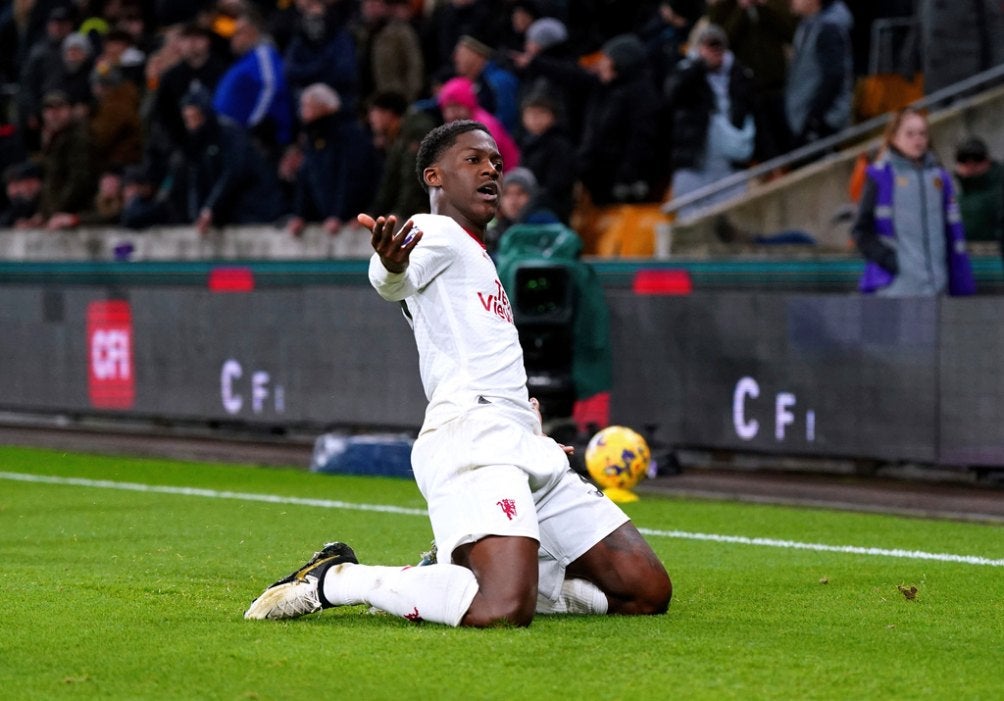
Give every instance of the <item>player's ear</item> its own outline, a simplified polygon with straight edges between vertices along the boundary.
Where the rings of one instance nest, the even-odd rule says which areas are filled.
[[[428,166],[423,172],[423,177],[425,184],[429,187],[441,187],[441,180],[439,170],[437,166]]]

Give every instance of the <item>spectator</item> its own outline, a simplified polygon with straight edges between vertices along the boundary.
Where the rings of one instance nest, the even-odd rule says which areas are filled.
[[[273,222],[281,213],[281,201],[277,176],[258,149],[253,146],[246,130],[225,117],[218,117],[213,110],[209,93],[201,88],[196,88],[185,97],[180,107],[188,136],[185,146],[185,179],[188,221],[193,222],[200,233],[204,233],[213,225],[218,226]]]
[[[145,95],[149,97],[154,95],[159,88],[163,76],[182,59],[180,46],[182,42],[181,33],[186,27],[179,25],[166,27],[160,34],[160,45],[148,55],[144,68]],[[145,108],[143,112],[147,112],[150,108]],[[229,55],[228,48],[225,55]],[[225,53],[220,51],[221,56]]]
[[[791,140],[785,115],[785,87],[788,68],[788,59],[796,22],[789,8],[790,0],[720,0],[708,4],[708,19],[724,29],[728,39],[728,45],[738,61],[752,71],[756,93],[754,112],[757,136],[754,157],[761,162],[785,153]]]
[[[645,44],[648,62],[653,74],[653,81],[657,89],[661,89],[672,70],[684,57],[684,50],[691,32],[702,11],[704,0],[663,0],[658,3],[654,15],[640,28],[639,33]]]
[[[409,20],[411,7],[408,0],[364,0],[362,7],[364,22],[357,35],[360,71],[364,95],[371,96],[376,93],[394,92],[403,95],[408,102],[414,101],[420,94],[425,83],[425,70],[421,44],[417,31]]]
[[[18,102],[19,120],[26,148],[34,153],[40,146],[42,119],[42,99],[49,85],[50,76],[58,75],[62,70],[62,46],[64,39],[73,32],[73,18],[69,8],[62,6],[57,6],[50,11],[45,26],[45,37],[32,44],[28,51],[26,59],[20,71]]]
[[[131,0],[121,4],[121,11],[114,20],[112,29],[126,33],[131,37],[133,47],[145,56],[151,47],[152,37],[145,15],[143,5],[139,0]],[[105,10],[106,14],[109,6],[106,2]]]
[[[564,125],[572,141],[579,142],[582,132],[582,119],[592,84],[585,79],[577,57],[572,50],[566,25],[556,18],[545,17],[532,23],[526,30],[523,51],[512,55],[513,62],[519,73],[523,96],[546,94],[554,100],[558,121]]]
[[[283,61],[275,47],[264,34],[260,17],[247,10],[236,18],[231,39],[231,48],[237,59],[221,78],[215,92],[213,107],[218,114],[227,117],[246,129],[271,163],[276,164],[282,151],[292,140],[293,134],[292,98],[286,81]]]
[[[735,172],[749,160],[753,153],[756,129],[753,114],[755,96],[752,72],[737,61],[727,46],[727,39],[724,29],[710,23],[696,36],[696,53],[681,62],[666,81],[665,104],[671,126],[672,141],[671,154],[673,168],[672,195],[676,198],[716,182]],[[735,196],[744,188],[731,188],[680,210],[680,215],[689,215],[701,208]]]
[[[145,73],[146,54],[135,45],[135,40],[132,34],[124,30],[118,29],[112,29],[101,38],[101,52],[95,60],[95,66],[105,68],[116,68],[121,71],[124,77],[134,83],[139,91],[145,87]]]
[[[519,81],[513,73],[501,66],[492,59],[493,49],[478,39],[470,35],[462,35],[458,41],[453,54],[453,64],[457,75],[468,79],[474,85],[479,104],[498,119],[510,134],[515,133],[519,121],[518,106]]]
[[[508,4],[509,12],[509,24],[503,30],[499,45],[502,50],[514,52],[523,51],[525,44],[525,35],[527,30],[533,22],[543,17],[543,11],[537,0],[509,0]]]
[[[141,230],[152,226],[173,224],[180,221],[172,206],[169,189],[170,183],[159,187],[150,169],[144,165],[135,165],[125,169],[123,179],[121,224],[129,229]]]
[[[80,33],[72,33],[63,40],[61,67],[55,74],[51,75],[46,83],[46,91],[58,90],[66,94],[72,103],[77,118],[87,118],[93,97],[90,80],[91,71],[94,65],[93,48],[88,38]]]
[[[975,288],[961,219],[950,174],[938,163],[930,146],[927,120],[923,113],[908,107],[896,114],[886,129],[883,148],[875,162],[868,169],[853,233],[858,248],[867,261],[860,283],[860,291],[890,297],[974,294]]]
[[[94,113],[90,120],[90,127],[96,164],[100,171],[114,166],[121,170],[124,166],[141,162],[143,153],[143,132],[140,115],[140,95],[135,83],[125,77],[119,68],[102,63],[94,69],[91,76],[92,90],[95,97]]]
[[[416,163],[417,149],[425,135],[435,127],[436,123],[428,113],[415,109],[409,110],[407,102],[402,95],[391,92],[375,94],[369,103],[368,122],[377,149],[383,156],[382,172],[376,196],[366,211],[377,211],[398,216],[402,221],[412,214],[426,212],[429,206],[428,197],[416,175]]]
[[[539,224],[549,224],[560,223],[557,215],[545,207],[540,200],[540,191],[537,180],[533,173],[525,167],[517,167],[508,172],[504,177],[499,198],[499,206],[495,217],[486,229],[485,242],[487,250],[493,254],[497,251],[499,241],[504,233],[513,225],[518,223]]]
[[[160,76],[150,109],[150,149],[155,154],[152,158],[161,163],[174,151],[182,148],[186,138],[186,132],[178,106],[195,84],[213,92],[227,68],[227,62],[212,51],[212,36],[209,30],[195,23],[189,23],[182,28],[178,34],[179,61],[169,68]]]
[[[991,158],[986,143],[978,137],[969,137],[956,148],[954,173],[959,185],[959,204],[966,235],[968,241],[997,242],[1004,256],[1004,165]]]
[[[42,172],[38,165],[29,160],[9,166],[4,172],[4,179],[7,201],[7,206],[0,214],[0,228],[25,228],[38,225],[40,221],[40,201],[43,183]]]
[[[495,22],[498,15],[497,0],[444,0],[436,3],[431,13],[423,25],[423,43],[426,48],[426,65],[432,73],[451,64],[453,53],[460,38],[465,35],[479,37],[490,45],[494,43]]]
[[[574,187],[577,180],[577,174],[573,167],[554,167],[555,163],[575,164],[575,146],[558,119],[558,106],[548,94],[530,94],[523,102],[521,114],[523,130],[519,142],[522,164],[533,173],[539,185],[539,200],[556,214],[563,223],[568,223],[574,206]]]
[[[470,119],[480,122],[486,126],[494,139],[503,158],[503,170],[507,171],[519,165],[520,157],[518,147],[510,134],[495,117],[480,106],[474,91],[474,86],[468,78],[457,77],[447,81],[439,91],[437,98],[445,122]]]
[[[59,91],[50,91],[43,99],[42,165],[44,177],[40,209],[43,221],[47,222],[56,214],[76,214],[89,207],[93,197],[97,178],[87,125],[75,116],[73,106],[68,95]]]
[[[643,201],[649,199],[656,176],[658,143],[657,134],[657,116],[659,99],[646,69],[644,46],[635,35],[625,34],[612,38],[603,45],[600,58],[595,67],[595,77],[589,77],[592,85],[584,119],[584,130],[578,153],[579,174],[582,182],[595,204],[602,205],[618,202]]]
[[[90,207],[76,214],[68,213],[57,213],[49,219],[47,227],[52,230],[62,230],[75,228],[80,225],[89,226],[103,226],[118,224],[120,220],[123,206],[122,190],[123,186],[121,169],[117,167],[111,167],[101,172],[98,182],[97,190]]]
[[[313,83],[325,83],[337,92],[346,111],[353,111],[358,100],[359,84],[359,72],[356,43],[344,20],[324,0],[302,0],[298,4],[300,15],[298,30],[287,48],[284,58],[285,74],[295,99],[302,90]]]
[[[333,235],[339,233],[346,222],[350,222],[368,204],[377,183],[376,158],[371,141],[354,113],[346,110],[336,92],[325,83],[315,83],[304,90],[300,98],[300,118],[303,125],[302,144],[303,162],[297,174],[293,215],[286,229],[293,235],[299,235],[308,222],[322,222],[324,230]]]
[[[788,125],[793,139],[793,146],[801,146],[833,134],[849,126],[852,114],[853,72],[853,59],[849,33],[854,20],[842,0],[791,0],[792,11],[800,19],[794,38],[794,49],[788,73],[785,94],[785,107]]]
[[[20,0],[16,2],[0,3],[5,9],[0,11],[0,38],[4,42],[0,47],[6,70],[6,76],[13,82],[17,81],[19,70],[26,62],[33,48],[45,41],[48,22],[57,8],[71,22],[67,32],[72,31],[75,14],[73,4],[67,0]]]

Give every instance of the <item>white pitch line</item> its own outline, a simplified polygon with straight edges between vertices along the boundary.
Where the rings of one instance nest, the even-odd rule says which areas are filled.
[[[391,513],[408,515],[427,516],[427,510],[384,505],[359,504],[334,500],[318,499],[226,491],[188,487],[177,487],[136,483],[37,475],[18,473],[0,472],[0,479],[27,482],[87,487],[139,492],[226,499],[338,509]]]
[[[388,505],[352,503],[336,500],[317,499],[171,486],[6,472],[0,472],[0,479],[23,482],[62,485],[150,493],[166,494],[327,508],[421,516],[427,516],[427,510]],[[909,550],[854,546],[842,546],[775,539],[698,533],[674,530],[638,529],[642,534],[648,536],[765,547],[936,561],[983,566],[1004,567],[1004,559],[993,559],[977,556]]]
[[[765,538],[695,533],[674,530],[666,531],[638,528],[643,535],[692,540],[708,541],[735,544],[853,554],[939,561],[998,567],[1004,567],[1004,559],[991,559],[979,556],[962,555],[946,553],[932,553],[923,551],[855,546],[842,546]]]

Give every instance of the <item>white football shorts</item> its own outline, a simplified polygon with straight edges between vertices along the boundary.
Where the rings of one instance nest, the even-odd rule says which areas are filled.
[[[527,537],[539,541],[540,571],[539,594],[555,601],[559,595],[567,566],[629,519],[620,508],[570,468],[567,457],[557,442],[534,432],[535,415],[513,412],[485,403],[434,429],[424,429],[413,447],[412,461],[418,485],[426,499],[440,562],[450,562],[455,548],[490,535]]]

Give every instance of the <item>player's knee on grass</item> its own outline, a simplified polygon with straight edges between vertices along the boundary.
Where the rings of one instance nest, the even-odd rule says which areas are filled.
[[[478,581],[479,590],[462,621],[462,626],[485,627],[502,624],[528,626],[532,621],[536,609],[538,574],[537,541],[528,538],[489,536],[475,543],[463,545],[454,552],[453,562],[471,569]]]
[[[644,572],[639,573],[636,595],[632,603],[635,610],[629,612],[643,615],[652,615],[665,613],[668,609],[672,594],[672,585],[669,575],[661,565],[657,567],[650,567]]]
[[[651,615],[665,613],[668,609],[672,593],[672,585],[668,573],[651,548],[631,523],[626,523],[608,536],[568,567],[567,576],[580,577],[592,582],[604,592],[608,600],[608,613],[628,615]]]
[[[532,594],[525,592],[513,592],[508,595],[489,597],[483,596],[479,591],[467,613],[462,620],[462,625],[481,628],[499,625],[511,625],[519,627],[529,626],[533,619],[536,607],[536,586],[533,586]]]

